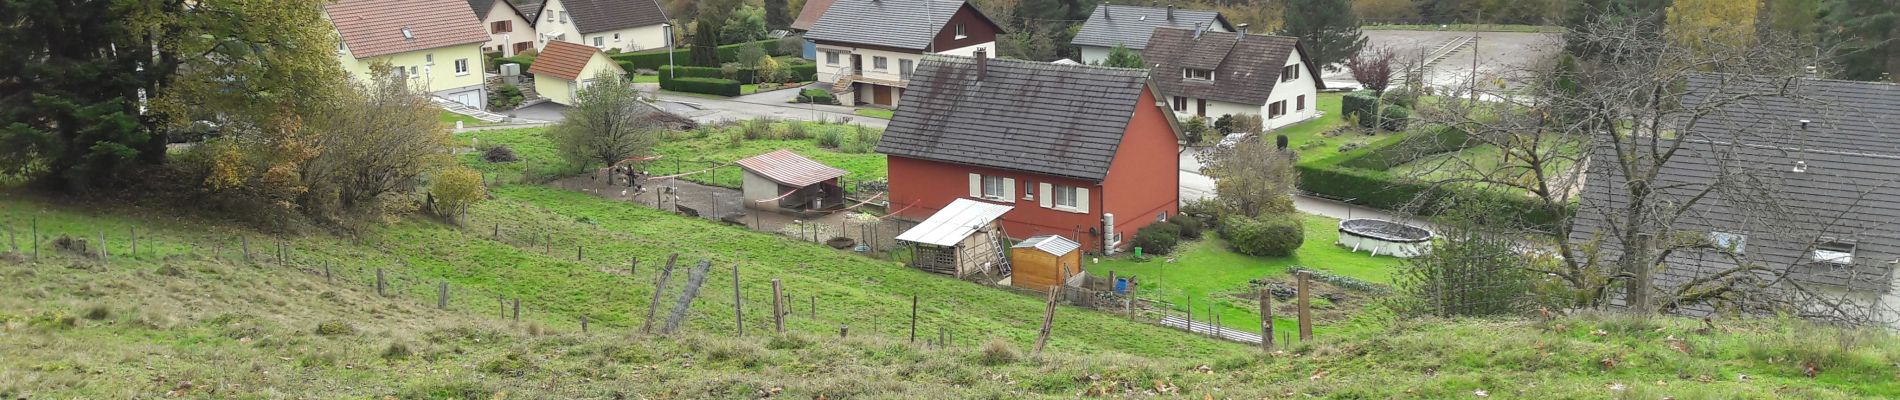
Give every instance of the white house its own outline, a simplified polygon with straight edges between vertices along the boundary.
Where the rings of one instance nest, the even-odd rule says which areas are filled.
[[[528,72],[535,75],[535,91],[555,103],[565,105],[574,105],[576,96],[603,73],[611,75],[615,79],[623,79],[625,72],[620,66],[595,47],[565,42],[550,42],[539,54]]]
[[[549,41],[561,41],[591,46],[603,50],[637,51],[662,48],[668,45],[667,17],[656,0],[547,0],[536,13],[537,49],[544,48]]]
[[[338,58],[344,70],[357,80],[370,79],[373,65],[385,64],[393,68],[393,72],[435,96],[477,108],[485,108],[486,100],[482,46],[491,38],[481,21],[465,2],[454,0],[344,0],[324,5],[324,14],[339,34]]]
[[[1260,115],[1265,128],[1271,130],[1319,117],[1316,105],[1318,90],[1324,89],[1317,65],[1313,64],[1295,38],[1227,32],[1159,28],[1154,31],[1142,53],[1145,62],[1153,66],[1151,73],[1175,113],[1183,120],[1196,116],[1205,117],[1210,123],[1224,115]]]
[[[995,55],[995,37],[1003,32],[1000,26],[962,0],[835,0],[804,37],[816,46],[818,81],[834,84],[832,90],[838,100],[847,105],[867,104],[893,108],[898,105],[908,84],[913,69],[926,54],[973,56],[983,48],[991,58]]]
[[[482,20],[489,33],[489,40],[483,47],[483,51],[488,52],[500,53],[504,56],[513,56],[536,47],[536,36],[532,18],[522,12],[511,0],[466,0],[478,18]]]
[[[1152,7],[1102,4],[1095,9],[1089,18],[1077,32],[1071,43],[1080,50],[1080,63],[1091,64],[1102,62],[1113,47],[1122,46],[1138,53],[1146,48],[1151,34],[1158,28],[1199,29],[1220,32],[1232,32],[1236,29],[1218,11],[1178,9],[1171,5],[1164,7]]]

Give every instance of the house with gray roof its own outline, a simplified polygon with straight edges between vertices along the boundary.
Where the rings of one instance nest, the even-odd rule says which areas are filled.
[[[545,0],[536,14],[537,51],[551,41],[562,41],[590,46],[603,50],[636,51],[665,48],[671,45],[670,32],[664,26],[668,19],[657,0]]]
[[[1311,61],[1297,39],[1283,36],[1251,35],[1244,32],[1227,32],[1166,28],[1156,28],[1142,53],[1144,61],[1152,66],[1153,75],[1172,109],[1183,121],[1197,115],[1211,121],[1225,115],[1261,117],[1265,129],[1271,130],[1320,117],[1316,104],[1318,91],[1325,88],[1317,65]]]
[[[1147,47],[1151,34],[1158,28],[1165,28],[1222,32],[1233,32],[1237,29],[1217,11],[1178,9],[1172,5],[1164,7],[1154,7],[1102,4],[1097,7],[1072,40],[1071,44],[1077,46],[1080,53],[1080,62],[1090,64],[1101,63],[1115,46],[1123,46],[1138,53]]]
[[[1082,243],[1085,251],[1110,252],[1126,246],[1124,239],[1140,228],[1176,215],[1179,197],[1179,154],[1186,139],[1179,123],[1158,99],[1158,90],[1145,70],[1057,64],[990,58],[981,51],[974,57],[926,56],[914,74],[906,103],[896,111],[876,149],[887,156],[889,202],[899,217],[921,221],[960,199],[1012,206],[1001,222],[1006,236],[1015,238],[1057,234]]]
[[[528,50],[536,48],[536,35],[533,23],[533,17],[522,12],[521,7],[508,0],[466,0],[478,18],[482,19],[490,35],[490,41],[482,47],[484,52],[499,53],[506,57],[511,57]]]
[[[834,0],[803,36],[814,44],[817,61],[817,80],[831,84],[834,97],[847,106],[863,104],[895,109],[909,88],[913,70],[924,56],[932,54],[972,56],[982,49],[994,57],[996,36],[1003,33],[1002,27],[963,0]]]
[[[1654,243],[1652,247],[1670,253],[1652,276],[1652,298],[1675,298],[1663,295],[1732,289],[1732,294],[1676,304],[1656,304],[1664,310],[1695,316],[1731,312],[1788,312],[1814,318],[1900,326],[1900,293],[1896,293],[1894,268],[1900,264],[1900,84],[1708,74],[1689,78],[1683,102],[1690,109],[1706,104],[1716,112],[1680,123],[1688,133],[1662,147],[1677,149],[1647,181],[1656,200],[1633,205],[1629,182],[1618,162],[1590,162],[1572,237],[1574,244],[1595,247],[1612,266],[1626,243]],[[1668,238],[1638,237],[1631,232],[1653,232],[1658,229],[1631,229],[1630,215],[1641,211],[1643,223],[1666,227]],[[1620,152],[1604,144],[1591,151],[1592,159],[1615,160]],[[1841,309],[1853,310],[1858,316],[1841,316]],[[1651,153],[1644,147],[1623,152]]]

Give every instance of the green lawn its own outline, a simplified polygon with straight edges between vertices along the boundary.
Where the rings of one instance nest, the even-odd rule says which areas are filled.
[[[849,171],[845,183],[885,179],[887,168],[884,155],[875,153],[851,153],[820,147],[814,139],[777,139],[743,140],[734,148],[731,138],[739,133],[739,127],[707,128],[694,132],[680,133],[664,140],[652,150],[663,159],[646,164],[643,168],[656,175],[666,175],[703,170],[714,164],[725,164],[745,158],[781,149],[787,149],[824,164]],[[508,145],[523,161],[501,164],[479,162],[480,153],[463,154],[461,160],[487,173],[500,173],[504,179],[516,177],[529,170],[541,175],[579,172],[559,157],[558,150],[542,135],[546,127],[468,132],[458,136],[464,140],[478,140],[484,145]],[[741,175],[737,167],[727,166],[712,172],[686,176],[685,180],[733,188],[741,187]],[[852,126],[805,122],[805,126],[815,135],[823,131],[838,131],[846,148],[854,147],[856,140]],[[784,122],[777,126],[783,130]]]
[[[632,79],[633,82],[638,83],[659,83],[659,76],[655,75],[635,75]]]
[[[1432,31],[1501,32],[1542,33],[1564,33],[1565,29],[1559,26],[1526,25],[1506,24],[1450,24],[1446,25],[1430,24],[1389,24],[1385,25],[1367,25],[1361,26],[1361,30],[1409,30]]]
[[[441,111],[439,114],[439,120],[443,125],[453,128],[456,122],[462,122],[464,127],[468,127],[492,125],[491,123],[479,120],[469,116],[454,113],[447,111]]]
[[[894,114],[894,110],[875,108],[860,108],[855,110],[856,115],[874,118],[887,119],[887,120],[893,118]]]
[[[1525,162],[1518,160],[1507,160],[1501,149],[1491,145],[1482,145],[1457,151],[1428,156],[1411,162],[1393,167],[1390,171],[1399,176],[1430,181],[1442,181],[1463,178],[1476,178],[1489,175],[1494,179],[1505,176],[1516,175],[1520,182],[1530,182],[1534,180],[1528,169],[1516,168]],[[1568,171],[1573,164],[1568,161],[1561,160],[1546,165],[1545,176],[1555,178]],[[1577,152],[1575,144],[1565,144],[1564,152],[1573,154]]]
[[[1332,137],[1322,135],[1345,123],[1341,109],[1342,93],[1320,93],[1316,100],[1316,106],[1324,115],[1320,118],[1280,129],[1263,135],[1262,140],[1272,141],[1276,135],[1286,135],[1289,140],[1289,147],[1295,149],[1300,155],[1302,160],[1315,160],[1338,153],[1340,145],[1347,143],[1367,143],[1383,138],[1387,134],[1375,135],[1367,135],[1359,133],[1345,133]]]
[[[1105,260],[1087,267],[1091,273],[1104,276],[1111,271],[1120,276],[1136,276],[1142,283],[1139,291],[1146,291],[1148,297],[1183,305],[1192,302],[1196,321],[1203,319],[1211,298],[1225,326],[1246,331],[1258,330],[1259,324],[1257,303],[1219,294],[1246,290],[1250,279],[1288,276],[1287,267],[1300,266],[1381,284],[1390,284],[1392,271],[1400,263],[1399,259],[1385,256],[1373,257],[1365,253],[1354,253],[1338,245],[1337,219],[1307,215],[1305,241],[1294,256],[1281,258],[1254,257],[1233,252],[1209,230],[1207,238],[1184,244],[1169,255],[1159,256],[1144,262],[1125,257]],[[1296,320],[1288,316],[1276,316],[1276,330],[1296,329]],[[1336,331],[1339,327],[1318,326],[1320,332]],[[1366,304],[1354,304],[1346,307],[1362,307]],[[1170,258],[1176,259],[1172,264],[1164,261]]]

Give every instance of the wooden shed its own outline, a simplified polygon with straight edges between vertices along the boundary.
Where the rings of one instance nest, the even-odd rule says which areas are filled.
[[[787,150],[782,149],[737,161],[742,170],[742,190],[748,208],[772,211],[796,211],[819,210],[843,207],[844,191],[840,184],[840,178],[846,175],[847,171],[822,164]]]
[[[961,277],[992,270],[1007,270],[1008,262],[1002,242],[1004,235],[997,220],[1015,207],[966,199],[957,199],[916,226],[898,235],[896,239],[911,246],[913,253],[911,266],[922,270]]]
[[[1011,263],[1013,270],[1010,285],[1040,291],[1046,291],[1052,286],[1063,284],[1066,270],[1066,276],[1072,277],[1083,273],[1079,243],[1064,237],[1055,235],[1042,235],[1033,237],[1016,244],[1011,249]]]

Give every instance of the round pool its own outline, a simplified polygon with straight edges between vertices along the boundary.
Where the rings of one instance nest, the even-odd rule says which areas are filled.
[[[1350,219],[1339,222],[1340,244],[1350,248],[1355,252],[1364,250],[1374,255],[1389,255],[1404,258],[1416,257],[1429,249],[1433,233],[1425,228],[1396,222],[1376,219]]]

